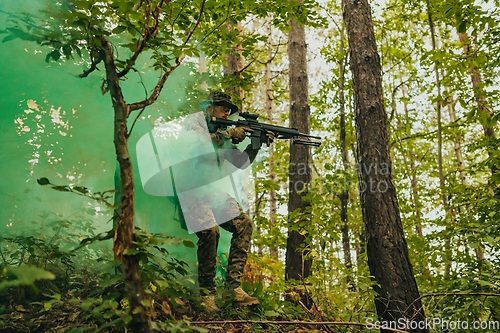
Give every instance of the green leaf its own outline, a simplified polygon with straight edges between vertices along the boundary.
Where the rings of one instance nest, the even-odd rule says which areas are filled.
[[[280,315],[280,314],[274,311],[265,311],[264,315],[267,317],[276,317]]]
[[[55,60],[53,61],[57,61],[60,57],[61,55],[59,51],[57,50],[53,50],[55,51],[52,51],[50,55],[51,55],[51,57]]]
[[[111,310],[108,310],[103,316],[103,318],[108,319],[114,316],[115,314],[115,312]]]
[[[464,21],[458,26],[457,30],[459,33],[464,34],[466,31],[467,27],[467,23],[468,22]]]
[[[33,285],[35,281],[45,279],[55,279],[55,276],[50,272],[40,268],[32,266],[23,266],[19,267],[8,267],[7,272],[15,275],[17,279],[13,280],[7,280],[0,282],[0,291],[6,288],[19,286],[24,285]]]
[[[50,182],[47,178],[43,177],[39,179],[37,179],[38,184],[44,186],[42,185],[46,185],[50,184]]]
[[[99,37],[94,37],[93,40],[94,44],[99,48],[101,48],[101,41]]]
[[[82,333],[90,330],[94,330],[93,329],[92,327],[79,327],[77,328],[70,329],[72,330],[67,333]]]
[[[19,37],[18,36],[14,34],[13,34],[6,36],[2,41],[2,43],[10,41],[15,39]]]
[[[73,49],[76,51],[80,58],[82,57],[81,49],[77,46],[76,45],[72,45]]]
[[[88,311],[94,303],[90,300],[84,300],[80,306],[81,307],[83,311]]]
[[[121,2],[121,7],[125,13],[129,11],[134,7],[135,3],[132,1],[123,1],[125,2]]]
[[[183,240],[183,245],[190,248],[194,248],[195,247],[194,243],[190,240]]]
[[[73,189],[79,192],[84,194],[88,193],[88,189],[86,187],[82,186],[74,186]]]
[[[124,251],[123,254],[126,255],[135,255],[139,253],[140,251],[136,249],[128,249]]]
[[[148,300],[143,300],[142,299],[141,304],[146,307],[151,307],[151,302]]]
[[[125,26],[118,26],[112,30],[112,33],[115,34],[120,34],[126,30],[127,30],[127,27]]]
[[[70,45],[66,44],[64,45],[63,46],[63,53],[66,57],[68,60],[71,56],[72,51]]]
[[[53,186],[52,188],[55,190],[63,192],[68,192],[72,191],[67,187],[69,186]]]

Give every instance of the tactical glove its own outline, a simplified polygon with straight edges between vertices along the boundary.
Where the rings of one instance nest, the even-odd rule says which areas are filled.
[[[261,139],[262,143],[266,143],[267,145],[267,139],[269,139],[271,144],[273,142],[275,138],[275,134],[271,131],[266,131],[266,132],[265,136],[262,136]]]
[[[229,139],[230,138],[239,142],[243,141],[246,137],[246,132],[253,132],[253,130],[248,128],[242,127],[234,127],[236,128],[231,128],[224,131],[222,133],[225,137]]]

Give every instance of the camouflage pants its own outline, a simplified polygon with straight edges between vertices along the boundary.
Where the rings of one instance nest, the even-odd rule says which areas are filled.
[[[231,220],[221,224],[220,227],[232,233],[231,245],[229,254],[226,281],[232,289],[240,286],[241,280],[246,262],[253,228],[251,220],[234,198],[228,196],[227,201],[227,205],[224,205],[225,212],[221,215],[228,214],[227,210],[232,210],[232,216],[238,216]],[[215,283],[217,250],[220,235],[219,232],[219,226],[215,224],[222,211],[214,211],[207,205],[201,204],[196,211],[197,218],[203,222],[213,226],[196,233],[199,239],[197,244],[198,248],[197,252],[198,258],[198,278],[200,287],[208,289],[211,293],[216,291],[216,287]]]

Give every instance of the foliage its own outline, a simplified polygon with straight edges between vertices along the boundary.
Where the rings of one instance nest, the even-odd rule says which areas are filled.
[[[1,277],[3,277],[14,274],[15,278],[11,280],[5,280],[0,283],[0,292],[4,289],[9,288],[21,286],[31,286],[36,289],[35,284],[34,286],[35,281],[46,279],[52,280],[56,277],[52,273],[40,268],[32,266],[24,266],[20,267],[4,267],[2,272]]]

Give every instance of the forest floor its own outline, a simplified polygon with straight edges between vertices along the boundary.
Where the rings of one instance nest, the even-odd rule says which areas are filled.
[[[37,293],[35,302],[29,302],[27,296],[21,288],[21,297],[27,299],[19,301],[20,293],[18,288],[13,294],[0,300],[2,311],[0,309],[0,333],[61,333],[100,332],[107,333],[128,332],[122,328],[118,329],[114,328],[116,321],[111,318],[105,319],[104,309],[99,317],[95,311],[84,311],[79,303],[62,299],[54,301],[54,297],[44,293]],[[293,324],[285,318],[279,317],[269,318],[269,321],[260,321],[250,316],[252,309],[225,309],[214,315],[206,313],[188,303],[173,310],[161,300],[155,300],[155,309],[150,317],[157,323],[166,323],[168,328],[162,331],[169,332],[216,332],[220,333],[273,332],[290,332],[295,333],[318,332],[339,332],[338,327],[334,328],[323,325],[312,325],[295,319]],[[178,329],[173,328],[180,323],[183,322],[182,327]],[[185,325],[189,322],[189,326]],[[201,328],[205,330],[196,329]]]

